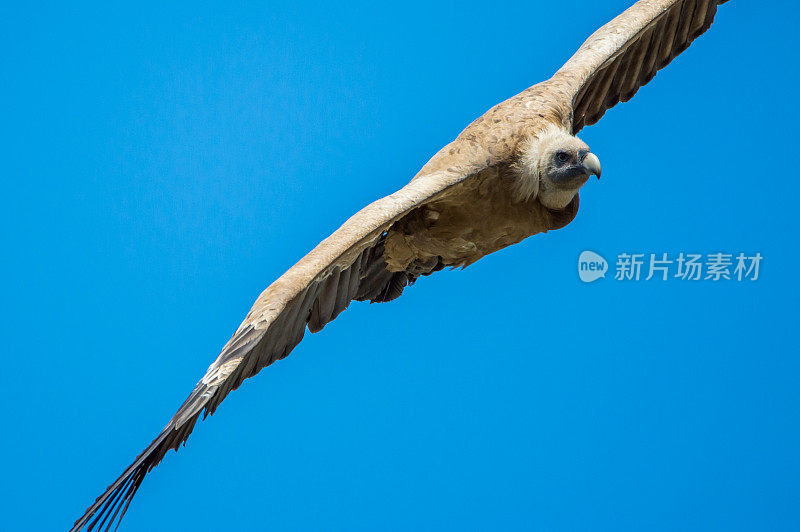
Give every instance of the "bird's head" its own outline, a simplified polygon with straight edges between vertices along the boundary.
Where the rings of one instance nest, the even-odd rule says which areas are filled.
[[[590,152],[589,148],[583,141],[560,128],[555,127],[525,141],[519,154],[516,194],[519,200],[527,200],[534,196],[546,207],[552,209],[562,209],[570,203],[578,191],[593,174],[599,179],[601,172],[600,162],[597,156]]]

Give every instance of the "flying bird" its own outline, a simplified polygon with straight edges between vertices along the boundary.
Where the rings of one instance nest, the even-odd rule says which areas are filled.
[[[354,301],[386,302],[396,298],[419,278],[447,267],[465,267],[487,255],[533,235],[564,227],[577,215],[580,188],[593,176],[601,177],[600,159],[576,135],[583,127],[596,123],[610,107],[628,100],[712,24],[718,5],[728,0],[651,0],[638,2],[591,35],[576,52],[553,76],[492,107],[435,154],[406,186],[360,210],[260,294],[241,325],[160,434],[142,452],[73,525],[72,531],[110,528],[121,520],[146,474],[161,461],[167,451],[184,444],[200,416],[212,415],[224,398],[261,369],[288,355],[304,336],[305,329],[316,333]]]

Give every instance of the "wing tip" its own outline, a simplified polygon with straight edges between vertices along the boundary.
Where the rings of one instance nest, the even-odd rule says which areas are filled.
[[[198,418],[202,405],[191,403],[193,414],[186,416],[182,423],[175,420],[183,416],[184,406],[179,410],[167,426],[137,457],[125,470],[86,510],[83,515],[74,522],[70,532],[77,532],[81,530],[112,530],[112,526],[116,529],[127,511],[133,497],[141,485],[145,477],[164,457],[170,449],[177,450],[179,446],[187,440]]]

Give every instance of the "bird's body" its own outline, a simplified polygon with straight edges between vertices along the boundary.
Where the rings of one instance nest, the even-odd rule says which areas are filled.
[[[487,255],[535,234],[563,227],[576,216],[578,200],[574,189],[567,193],[565,205],[551,208],[543,204],[537,195],[521,195],[519,190],[525,190],[528,181],[536,181],[537,177],[522,165],[508,163],[490,167],[478,173],[471,179],[454,186],[439,197],[414,210],[393,224],[386,234],[384,254],[389,271],[407,271],[412,275],[421,269],[426,273],[433,272],[432,268],[467,266]]]
[[[486,167],[466,180],[448,188],[396,221],[386,232],[384,255],[388,271],[407,272],[412,279],[446,267],[468,266],[483,257],[535,234],[563,227],[576,216],[578,204],[577,189],[583,184],[564,190],[562,194],[540,194],[540,187],[544,182],[535,166],[539,148],[543,141],[559,139],[566,145],[589,149],[569,133],[570,111],[566,101],[546,97],[552,80],[536,85],[493,107],[470,125],[450,144],[438,152],[420,171],[414,179],[436,174],[457,172],[466,152],[471,159],[486,156]]]
[[[534,197],[519,201],[515,199],[515,172],[509,168],[489,168],[468,182],[460,184],[442,197],[410,213],[394,224],[387,234],[384,254],[389,271],[411,271],[427,265],[450,267],[466,266],[489,254],[537,233],[561,226],[564,218],[571,219],[576,209],[550,211]]]
[[[592,175],[600,176],[600,161],[575,134],[585,125],[596,123],[607,109],[632,97],[634,93],[711,25],[720,0],[642,0],[594,33],[554,76],[491,108],[436,154],[404,188],[361,209],[270,286],[257,299],[246,318],[161,433],[75,523],[72,530],[110,526],[123,515],[144,477],[168,452],[186,441],[200,415],[212,414],[228,393],[266,366],[288,355],[303,337],[305,329],[316,333],[354,301],[384,302],[396,298],[420,277],[447,267],[466,266],[495,251],[541,232],[562,228],[576,218],[579,202],[578,191]]]

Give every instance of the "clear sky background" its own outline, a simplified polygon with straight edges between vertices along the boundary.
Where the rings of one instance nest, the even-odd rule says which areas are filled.
[[[467,269],[426,277],[389,305],[355,304],[320,334],[308,335],[291,356],[250,380],[148,477],[125,518],[123,530],[799,530],[800,352],[797,346],[798,280],[797,44],[798,10],[794,3],[733,1],[720,7],[714,27],[630,101],[581,134],[603,162],[603,180],[586,185],[575,222],[486,258]],[[402,186],[434,152],[490,106],[551,75],[594,30],[630,3],[585,1],[283,5],[129,4],[6,6],[0,25],[2,121],[2,304],[3,424],[2,527],[7,530],[65,530],[161,429],[238,325],[259,292],[361,206]],[[764,258],[757,282],[579,282],[575,261],[585,248],[613,260],[618,252],[760,252]]]

